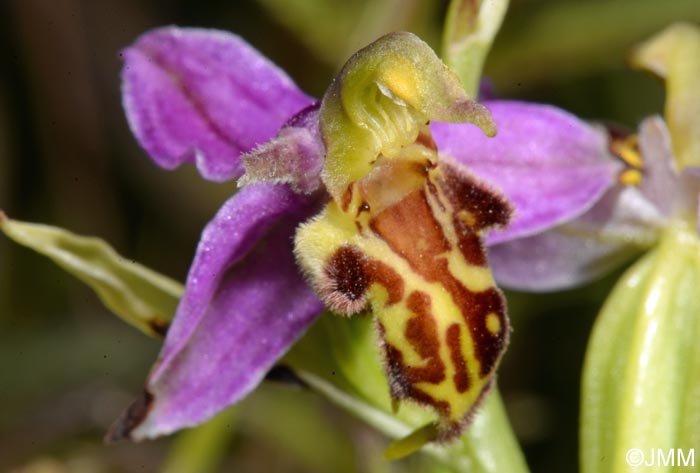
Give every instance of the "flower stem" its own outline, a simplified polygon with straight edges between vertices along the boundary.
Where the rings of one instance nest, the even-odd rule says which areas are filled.
[[[508,420],[500,394],[496,388],[486,398],[483,405],[476,415],[472,425],[460,441],[462,454],[467,454],[473,463],[472,467],[467,471],[483,473],[499,472],[520,473],[529,471],[522,452]]]

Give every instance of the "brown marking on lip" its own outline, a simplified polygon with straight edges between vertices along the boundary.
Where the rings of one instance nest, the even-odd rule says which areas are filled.
[[[448,402],[436,399],[423,391],[415,387],[413,382],[405,375],[412,369],[405,365],[402,352],[392,345],[385,342],[384,349],[391,394],[392,398],[397,399],[404,399],[408,398],[414,400],[420,404],[432,406],[443,416],[448,417],[450,412],[450,407]],[[380,327],[380,333],[383,338],[383,329]]]
[[[364,297],[366,293],[371,281],[366,271],[365,256],[363,252],[358,247],[350,245],[346,245],[339,248],[331,257],[327,263],[325,268],[325,272],[328,278],[334,282],[334,291],[345,297],[349,301],[356,301]]]
[[[346,188],[342,195],[341,200],[341,208],[344,212],[348,211],[353,195],[353,188],[355,183],[353,182]]]
[[[143,421],[151,409],[154,401],[153,395],[148,391],[144,389],[140,396],[137,397],[127,409],[123,411],[119,418],[115,421],[109,429],[104,438],[105,443],[112,443],[129,438],[132,431],[138,427]]]
[[[486,184],[479,181],[471,175],[443,160],[440,165],[441,173],[436,176],[437,183],[442,189],[445,196],[456,214],[461,210],[465,210],[472,214],[476,232],[496,226],[501,226],[508,223],[513,211],[511,206],[500,194],[489,188]]]
[[[450,250],[450,246],[426,199],[425,191],[419,190],[408,195],[400,202],[382,212],[370,221],[370,228],[389,245],[394,252],[404,258],[411,268],[430,282],[438,282],[447,290],[462,314],[470,330],[475,346],[475,354],[481,365],[480,373],[485,376],[493,370],[507,342],[507,321],[505,315],[505,303],[499,290],[494,287],[479,293],[475,293],[465,288],[463,284],[450,273],[447,260],[441,255]],[[471,238],[468,242],[465,238],[460,249],[468,261],[486,262],[486,256],[480,242]],[[492,334],[486,327],[486,317],[491,312],[497,313],[501,323],[501,332],[497,335]],[[426,243],[421,250],[417,249],[415,242],[422,238]]]
[[[445,377],[445,367],[440,355],[440,343],[436,321],[431,310],[431,299],[429,295],[423,292],[417,291],[409,295],[407,301],[407,307],[414,315],[407,323],[405,331],[406,338],[411,344],[419,355],[428,363],[423,367],[409,367],[405,375],[410,383],[426,382],[436,384],[440,383]]]
[[[450,251],[451,247],[432,211],[426,199],[425,191],[421,189],[409,194],[398,203],[388,208],[373,218],[370,222],[370,228],[379,236],[392,247],[395,252],[404,258],[421,274],[432,274],[436,269],[434,263],[438,256]],[[420,238],[426,243],[420,250],[416,247],[416,243]]]
[[[471,309],[463,312],[475,343],[476,354],[481,364],[481,374],[485,375],[492,370],[508,342],[508,324],[505,314],[505,302],[502,294],[497,288],[493,287],[478,293],[470,293],[465,299]],[[499,333],[495,334],[490,331],[487,326],[487,318],[490,313],[494,313],[499,317],[500,325]]]
[[[388,296],[387,305],[392,305],[402,301],[404,293],[404,282],[400,275],[390,266],[378,260],[369,257],[358,247],[350,244],[341,246],[331,257],[324,268],[325,275],[332,283],[329,287],[331,293],[323,294],[326,300],[333,300],[332,306],[337,310],[348,309],[358,309],[362,308],[354,303],[364,299],[370,286],[374,283],[380,284],[387,290]]]
[[[400,302],[404,296],[404,280],[395,269],[387,264],[375,259],[370,259],[367,265],[367,269],[372,282],[375,282],[383,286],[388,291],[388,299],[385,305],[389,306]]]
[[[447,343],[450,353],[452,363],[455,369],[455,373],[453,376],[453,381],[458,392],[463,393],[467,391],[470,385],[470,381],[461,347],[461,336],[459,324],[453,323],[455,324],[450,325],[447,331]]]
[[[446,208],[440,196],[437,186],[430,180],[426,180],[426,187],[428,191],[435,201],[440,209],[440,210],[444,212]]]
[[[483,267],[487,265],[486,254],[482,244],[480,236],[462,219],[455,215],[453,221],[454,230],[457,236],[458,242],[458,248],[467,262],[473,265]]]

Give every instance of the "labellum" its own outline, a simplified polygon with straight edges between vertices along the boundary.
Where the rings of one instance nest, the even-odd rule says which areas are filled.
[[[433,408],[439,416],[436,437],[445,441],[458,436],[492,383],[494,372],[508,341],[509,328],[503,296],[494,283],[481,239],[487,229],[508,224],[512,211],[508,202],[497,192],[482,183],[457,164],[439,156],[428,125],[431,120],[474,123],[490,136],[496,132],[488,110],[467,98],[455,75],[446,68],[425,43],[409,33],[397,33],[383,37],[351,58],[324,97],[320,111],[322,135],[327,152],[321,177],[332,198],[322,213],[299,228],[294,245],[298,261],[321,298],[336,313],[351,315],[369,308],[376,318],[392,399],[413,401]]]

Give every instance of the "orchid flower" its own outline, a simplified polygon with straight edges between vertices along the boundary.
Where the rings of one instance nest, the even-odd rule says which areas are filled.
[[[635,64],[664,77],[668,75],[669,95],[666,115],[672,128],[659,116],[648,117],[640,124],[638,133],[628,133],[615,128],[608,131],[610,153],[617,167],[616,174],[608,174],[612,180],[604,193],[589,202],[589,210],[543,231],[493,247],[490,256],[496,278],[503,286],[529,291],[548,291],[572,287],[592,280],[656,245],[669,228],[678,226],[678,222],[697,222],[699,209],[700,163],[697,134],[700,128],[698,98],[693,89],[698,60],[692,26],[682,25],[671,28],[663,38],[639,48],[634,57]],[[684,54],[683,60],[673,56],[671,42],[674,48]]]
[[[503,297],[492,280],[481,238],[488,229],[497,228],[488,241],[492,248],[545,231],[584,214],[613,187],[621,166],[609,152],[609,134],[553,107],[505,101],[474,102],[467,97],[456,78],[424,43],[406,32],[386,36],[352,56],[319,103],[299,90],[288,76],[235,35],[218,31],[169,27],[148,32],[124,52],[123,100],[130,126],[142,147],[157,164],[168,169],[194,162],[204,178],[216,181],[240,178],[241,187],[204,229],[177,312],[142,396],[115,422],[110,438],[147,439],[200,423],[246,396],[325,308],[348,316],[370,307],[376,318],[392,397],[430,406],[438,413],[438,439],[450,439],[462,432],[493,380],[493,373],[507,343],[509,330]],[[509,275],[511,262],[501,260],[495,274]]]

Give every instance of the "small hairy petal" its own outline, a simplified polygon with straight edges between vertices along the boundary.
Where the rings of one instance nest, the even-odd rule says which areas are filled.
[[[489,245],[535,234],[581,215],[592,206],[615,181],[619,166],[607,150],[607,135],[573,116],[552,106],[506,101],[488,101],[483,103],[490,110],[498,129],[497,137],[488,138],[476,127],[466,124],[432,123],[431,128],[440,153],[452,156],[478,176],[500,188],[516,208],[515,219],[505,230],[492,233],[487,240]]]
[[[536,292],[560,290],[577,286],[599,277],[654,244],[665,220],[656,207],[643,196],[638,188],[617,186],[608,191],[591,210],[576,219],[537,235],[506,242],[490,247],[489,256],[496,280],[501,285],[514,289]]]
[[[227,202],[204,230],[188,279],[185,292],[159,358],[148,379],[144,396],[115,423],[109,438],[114,440],[125,437],[136,439],[151,438],[202,422],[249,393],[324,308],[298,272],[292,252],[292,237],[297,224],[319,209],[315,199],[294,193],[285,185],[255,184],[245,188]]]
[[[279,132],[273,139],[242,156],[243,161],[246,171],[244,175],[238,182],[240,187],[256,182],[287,183],[297,192],[304,193],[311,193],[322,187],[321,173],[325,151],[319,128],[318,115],[320,103],[305,108],[292,118]]]
[[[123,102],[131,129],[141,145],[157,164],[170,170],[186,162],[195,162],[202,176],[215,182],[239,177],[243,170],[240,155],[265,142],[295,113],[311,103],[312,99],[301,92],[287,75],[239,37],[223,31],[188,28],[166,27],[147,32],[123,52],[122,91]]]

